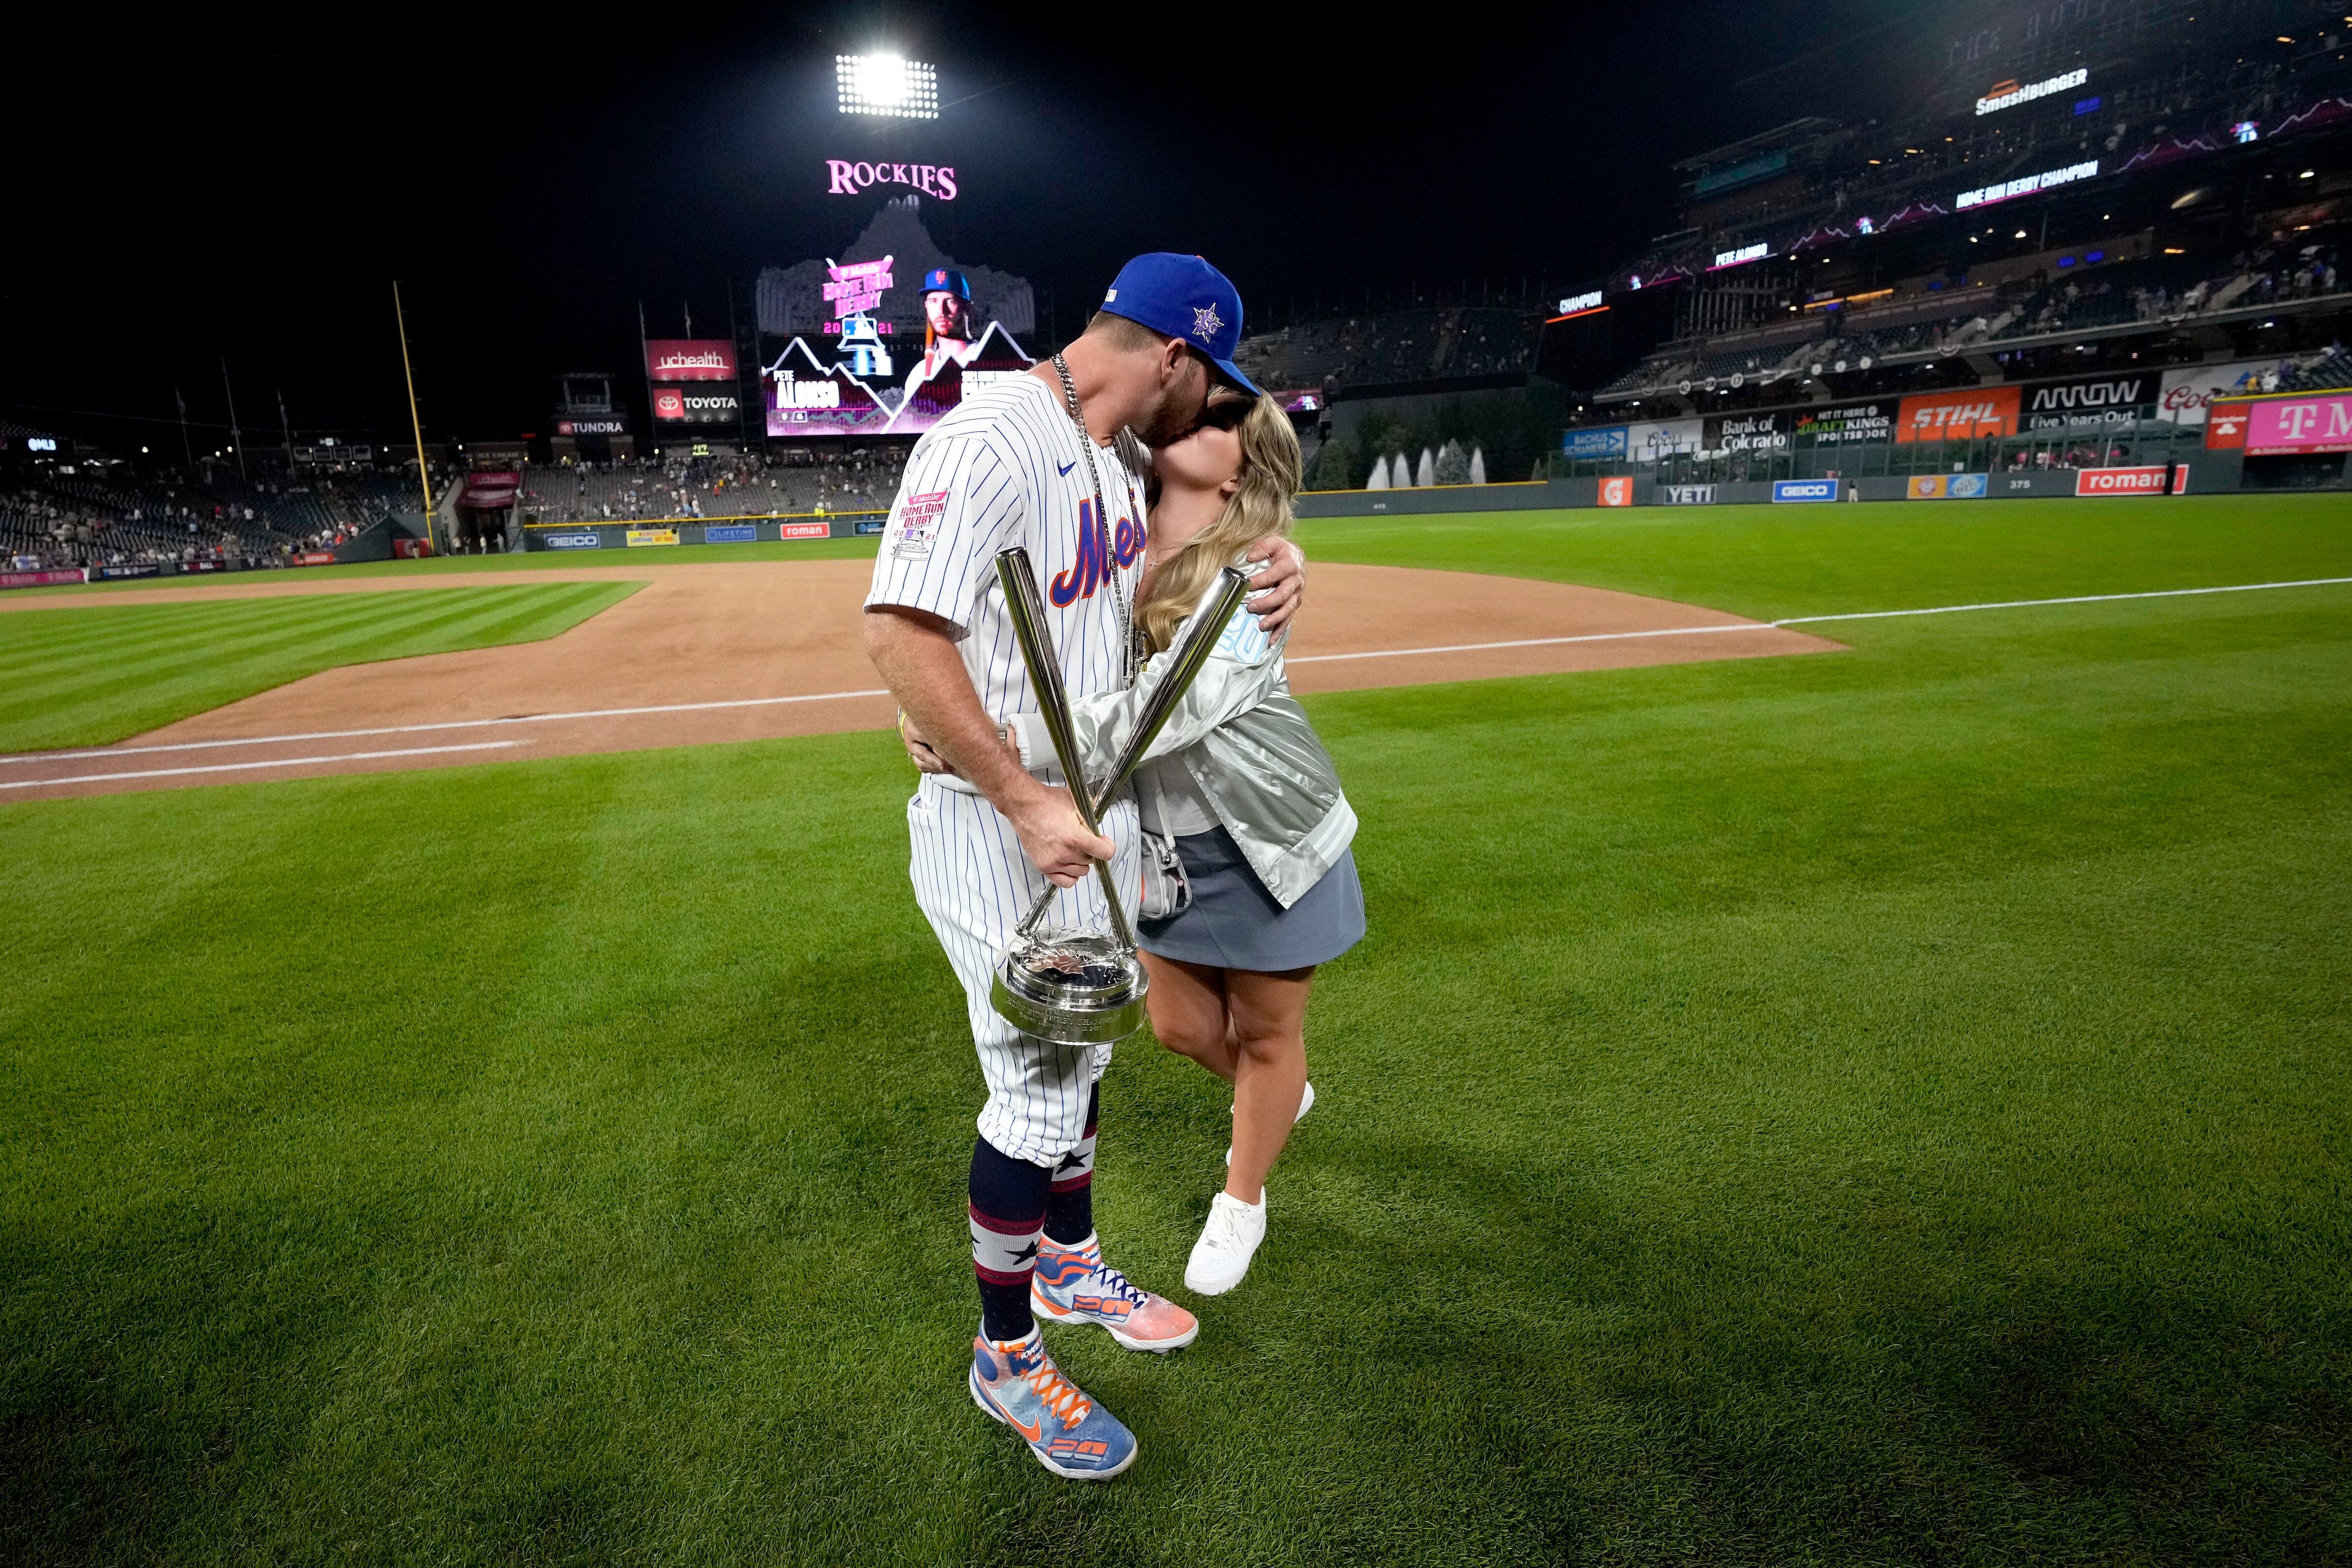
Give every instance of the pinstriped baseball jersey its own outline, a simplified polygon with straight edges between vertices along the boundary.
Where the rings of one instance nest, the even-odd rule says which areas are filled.
[[[1110,450],[1097,450],[1082,435],[1058,395],[1036,377],[1024,374],[976,393],[927,432],[911,453],[881,544],[866,604],[905,605],[940,616],[962,630],[961,650],[984,709],[999,721],[1037,709],[995,576],[994,554],[1015,544],[1026,546],[1039,578],[1066,686],[1073,697],[1114,689],[1125,677],[1118,600],[1131,602],[1144,552],[1141,475],[1149,458],[1127,432]],[[1109,512],[1108,525],[1094,516],[1097,474]]]
[[[1016,543],[1027,547],[1046,605],[1046,618],[1067,689],[1075,697],[1116,689],[1125,679],[1120,595],[1131,603],[1144,548],[1141,475],[1149,458],[1128,433],[1109,450],[1095,449],[1070,417],[1058,393],[1025,374],[972,395],[924,436],[911,453],[877,561],[866,605],[905,605],[935,614],[958,628],[960,650],[984,709],[1000,721],[1037,707],[995,574],[995,553]],[[911,883],[962,987],[989,1098],[976,1122],[987,1142],[1010,1157],[1049,1165],[1083,1144],[1089,1090],[1108,1060],[1111,1047],[1062,1046],[1024,1036],[995,1014],[988,995],[995,964],[1045,879],[1025,857],[1010,822],[959,779],[926,776],[908,805]],[[1111,868],[1132,916],[1141,876],[1133,802],[1123,798],[1104,813],[1103,830],[1118,848]],[[1053,923],[1107,931],[1109,922],[1098,886],[1091,877],[1055,896]],[[1096,518],[1097,471],[1109,520]]]

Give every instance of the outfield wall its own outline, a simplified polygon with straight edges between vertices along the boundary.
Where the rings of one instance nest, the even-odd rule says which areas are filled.
[[[2100,498],[2084,495],[2084,476],[2145,474],[2164,465],[2111,470],[2057,468],[2006,473],[1890,475],[1797,481],[1755,480],[1665,484],[1646,477],[1581,478],[1519,483],[1308,492],[1297,497],[1297,514],[1305,519],[1632,506],[1758,504],[1805,502]],[[2236,452],[2206,451],[2170,468],[2167,489],[2140,493],[2246,493],[2242,456]],[[1603,500],[1602,486],[1612,486],[1612,499]]]
[[[604,551],[723,543],[781,542],[880,534],[887,513],[877,511],[822,516],[738,517],[717,519],[671,519],[569,524],[531,524],[524,526],[524,548],[530,552]]]

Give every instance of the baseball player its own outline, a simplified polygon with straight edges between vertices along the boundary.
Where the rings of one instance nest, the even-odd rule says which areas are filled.
[[[877,556],[866,618],[866,650],[907,716],[954,773],[924,775],[908,806],[913,888],[962,985],[987,1091],[969,1175],[970,1233],[982,1311],[967,1386],[981,1409],[1018,1431],[1047,1470],[1068,1479],[1106,1479],[1124,1471],[1138,1451],[1132,1433],[1061,1373],[1044,1347],[1035,1320],[1103,1326],[1123,1348],[1166,1352],[1191,1343],[1199,1327],[1190,1311],[1134,1286],[1104,1258],[1090,1209],[1100,1078],[1111,1048],[1046,1042],[1014,1031],[990,1005],[991,977],[1017,922],[1048,879],[1057,886],[1055,923],[1108,930],[1108,915],[1091,864],[1110,861],[1118,887],[1140,890],[1133,801],[1112,805],[1097,837],[1083,826],[1066,792],[1025,773],[1003,739],[1008,720],[1037,708],[994,574],[995,553],[1019,543],[1037,566],[1064,682],[1075,697],[1119,688],[1137,672],[1131,604],[1144,553],[1146,447],[1178,439],[1199,423],[1214,379],[1255,391],[1232,361],[1244,318],[1238,292],[1201,258],[1157,252],[1129,262],[1080,339],[1034,370],[973,395],[927,433],[912,451]],[[1287,541],[1267,540],[1251,553],[1267,562],[1250,607],[1270,633],[1290,619],[1303,587],[1303,558]]]
[[[923,282],[926,346],[906,377],[905,389],[910,395],[946,364],[967,365],[978,352],[973,321],[973,307],[969,281],[961,270],[936,268],[926,274]]]

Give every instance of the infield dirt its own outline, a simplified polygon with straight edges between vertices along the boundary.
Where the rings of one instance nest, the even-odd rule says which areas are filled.
[[[896,711],[862,652],[859,615],[872,567],[862,559],[695,564],[636,561],[533,574],[535,581],[640,581],[646,589],[552,639],[331,668],[115,744],[11,761],[7,795],[22,799],[739,741],[887,727]],[[1312,567],[1310,599],[1288,650],[1291,687],[1303,693],[1834,650],[1841,645],[1695,605],[1572,584],[1401,567],[1323,563]],[[211,584],[35,605],[100,615],[118,605],[307,594],[377,593],[514,582],[511,574]]]

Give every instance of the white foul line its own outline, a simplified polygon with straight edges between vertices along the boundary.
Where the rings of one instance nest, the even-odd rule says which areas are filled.
[[[80,775],[0,783],[0,790],[251,770],[509,748],[523,743],[516,741],[499,741],[446,746],[400,749],[331,755]]]
[[[2180,589],[1964,605],[1927,608],[1790,617],[1769,623],[1775,626],[1845,620],[1927,616],[1969,611],[2212,595],[2324,585],[2352,584],[2352,577],[2327,578]]]
[[[1921,608],[1787,617],[1769,622],[1750,622],[1601,634],[1299,657],[1287,659],[1290,664],[1467,652],[1650,637],[1772,629],[1798,625],[1849,620],[1918,616],[1975,611],[2237,593],[2311,586],[2352,584],[2352,577],[2327,578],[2014,601],[1992,602]]]
[[[17,763],[264,745],[390,734],[403,734],[513,724],[546,722],[787,704],[854,698],[889,696],[887,689],[869,689],[760,699],[737,700],[514,716],[488,719],[299,733],[134,747],[0,756],[0,765]]]

